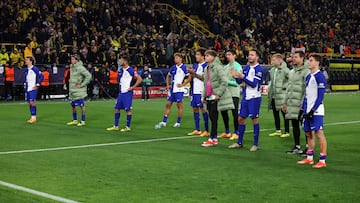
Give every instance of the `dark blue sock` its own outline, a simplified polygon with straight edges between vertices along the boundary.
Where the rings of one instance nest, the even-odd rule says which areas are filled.
[[[194,112],[193,115],[194,115],[195,129],[198,131],[200,131],[200,116],[199,112]]]
[[[84,114],[82,114],[82,120],[80,120],[85,122],[86,116],[85,114]]]
[[[202,114],[204,115],[203,116],[205,128],[206,131],[209,132],[209,120],[208,113],[206,112]]]
[[[36,116],[36,106],[30,106],[30,110],[31,116]]]
[[[225,133],[228,134],[230,133],[230,129],[225,129]]]
[[[243,139],[246,127],[247,126],[243,124],[239,124],[238,127],[239,136],[238,139],[238,144],[243,144]]]
[[[127,115],[127,119],[126,126],[130,128],[131,123],[132,115]]]
[[[320,158],[319,159],[324,161],[325,160],[326,160],[327,155],[321,154],[320,153]]]
[[[259,122],[258,124],[254,124],[253,126],[254,130],[253,128],[254,134],[254,140],[253,145],[258,146],[258,142],[260,129]]]
[[[177,119],[177,123],[180,123],[181,122],[181,118],[183,117],[178,117]]]
[[[115,113],[114,126],[117,127],[119,126],[120,114],[121,113]]]
[[[162,122],[166,122],[165,123],[167,122],[168,116],[166,115],[164,115]]]
[[[77,119],[77,113],[75,112],[73,112],[72,115],[74,121],[78,120]]]

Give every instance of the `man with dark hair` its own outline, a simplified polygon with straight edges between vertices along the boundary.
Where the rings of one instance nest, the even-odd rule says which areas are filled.
[[[132,105],[133,91],[136,87],[140,85],[142,81],[142,79],[137,73],[129,64],[129,59],[126,55],[120,58],[120,65],[121,67],[119,71],[119,75],[120,91],[118,95],[117,101],[114,108],[114,123],[113,127],[106,128],[109,131],[119,131],[120,110],[122,109],[126,111],[126,126],[120,131],[125,132],[131,130],[130,126],[132,117]]]
[[[173,127],[177,127],[176,128],[180,127],[180,123],[182,118],[183,108],[183,104],[184,86],[190,82],[191,78],[190,74],[188,72],[186,67],[183,63],[183,57],[181,53],[175,53],[174,55],[174,59],[175,65],[172,66],[166,78],[166,87],[168,91],[168,96],[164,114],[162,121],[156,125],[155,124],[155,129],[160,129],[158,128],[166,127],[167,120],[170,113],[171,106],[175,102],[177,103],[178,111],[178,117],[176,122]],[[184,78],[187,77],[187,79]]]
[[[192,78],[191,89],[190,94],[191,96],[190,101],[191,99],[190,105],[192,106],[193,110],[195,129],[193,132],[187,134],[190,135],[200,135],[201,137],[210,135],[209,131],[208,120],[208,113],[204,107],[204,106],[201,100],[201,97],[204,90],[204,79],[203,74],[204,76],[204,70],[207,65],[205,61],[205,53],[206,49],[204,48],[198,48],[195,55],[196,61],[197,63],[193,64],[193,68],[188,68],[188,72],[190,73]],[[201,110],[203,117],[204,121],[205,129],[202,133],[200,127],[200,110]]]
[[[293,135],[295,144],[291,150],[287,151],[288,154],[301,154],[304,152],[301,150],[300,139],[300,119],[298,116],[301,105],[305,92],[305,86],[306,88],[305,80],[310,71],[307,64],[305,60],[305,53],[301,51],[296,51],[293,55],[292,59],[293,63],[293,69],[289,73],[287,89],[285,95],[284,103],[282,105],[282,111],[286,113],[285,118],[291,121],[293,129]]]
[[[238,121],[238,130],[239,136],[237,142],[229,146],[229,148],[243,148],[243,139],[245,131],[246,125],[246,118],[249,117],[252,119],[254,138],[253,145],[250,150],[253,152],[258,150],[258,142],[260,130],[259,120],[261,101],[262,100],[261,93],[261,87],[263,75],[263,70],[262,66],[258,62],[260,55],[258,51],[253,49],[249,51],[248,60],[249,64],[244,67],[243,73],[239,73],[232,69],[231,72],[233,76],[236,80],[238,84],[244,83],[242,91],[242,98],[240,106]]]
[[[301,161],[298,161],[297,164],[312,164],[315,162],[313,160],[315,144],[315,134],[319,140],[320,152],[319,162],[315,165],[311,167],[316,168],[322,168],[326,167],[325,161],[327,154],[327,141],[325,137],[323,128],[324,126],[323,122],[325,110],[324,109],[323,101],[326,89],[326,80],[324,74],[320,70],[321,56],[317,54],[310,55],[309,63],[309,67],[312,72],[306,76],[306,90],[304,99],[299,114],[301,117],[303,114],[303,130],[304,130],[308,140],[308,149],[306,153],[307,157]]]
[[[25,59],[25,64],[28,66],[25,70],[25,84],[24,82],[25,90],[25,98],[29,105],[31,116],[31,117],[27,122],[31,124],[38,122],[37,121],[36,116],[37,110],[36,105],[36,101],[38,90],[40,86],[40,84],[43,80],[43,76],[42,74],[37,67],[33,65],[35,62],[35,60],[33,56],[27,56]]]
[[[226,56],[228,62],[229,62],[225,67],[224,65],[225,72],[228,77],[228,88],[232,96],[232,99],[235,107],[232,111],[234,130],[232,134],[231,135],[229,124],[229,120],[228,111],[221,111],[221,113],[223,120],[225,128],[225,132],[220,135],[219,138],[230,138],[230,140],[234,140],[238,139],[237,130],[238,132],[238,112],[239,108],[240,90],[240,86],[233,77],[230,71],[230,70],[234,70],[239,73],[243,72],[242,71],[242,66],[235,60],[236,58],[236,54],[235,50],[227,50],[226,52]]]

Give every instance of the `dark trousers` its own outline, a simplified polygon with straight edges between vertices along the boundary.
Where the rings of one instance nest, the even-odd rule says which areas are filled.
[[[239,102],[239,98],[237,97],[232,97],[235,108],[236,109],[231,110],[233,118],[234,131],[237,132],[238,130],[238,120]],[[226,109],[225,111],[221,111],[221,113],[223,120],[224,123],[225,129],[229,129],[229,119],[228,112]]]
[[[211,123],[211,127],[210,138],[215,139],[213,138],[217,138],[218,119],[218,117],[217,102],[214,100],[210,100],[206,102],[207,106],[207,108],[209,115]]]
[[[92,99],[94,95],[93,96],[94,83],[92,80],[87,86],[87,90],[88,98],[91,99]]]
[[[117,84],[109,84],[109,93],[111,97],[116,98],[117,98],[119,90],[119,85]]]
[[[271,105],[271,106],[273,113],[275,124],[276,130],[281,130],[280,123],[280,118],[279,113],[280,111],[282,115],[284,120],[285,129],[285,133],[289,133],[289,120],[286,120],[285,118],[285,114],[284,112],[280,110],[276,110],[275,104],[275,100],[273,99],[272,98]]]
[[[47,96],[49,100],[50,98],[50,86],[41,86],[40,89],[39,94],[40,92],[39,96],[40,94],[40,99],[46,99]]]
[[[300,121],[297,119],[290,119],[290,120],[292,124],[293,130],[293,134],[295,145],[300,145]]]
[[[7,97],[10,96],[13,98],[14,97],[13,82],[5,82],[5,98],[9,98]]]
[[[147,85],[143,85],[142,88],[142,99],[147,100],[150,98],[149,95],[149,86]]]

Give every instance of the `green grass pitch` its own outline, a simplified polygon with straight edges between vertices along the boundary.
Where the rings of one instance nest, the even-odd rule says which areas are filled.
[[[0,103],[0,151],[2,152],[122,142],[129,142],[125,144],[27,153],[8,154],[0,153],[0,180],[54,195],[81,202],[300,202],[358,202],[360,198],[360,149],[359,145],[360,119],[360,93],[345,93],[341,94],[327,94],[325,98],[326,120],[325,134],[328,140],[328,150],[327,169],[313,169],[309,166],[299,166],[295,164],[301,157],[284,153],[293,146],[293,138],[268,137],[273,130],[272,113],[267,110],[267,98],[263,97],[260,121],[261,128],[260,141],[260,152],[249,152],[252,142],[252,127],[249,119],[245,139],[245,148],[237,150],[226,149],[232,142],[221,138],[218,146],[207,148],[199,147],[206,138],[194,137],[181,139],[194,127],[189,100],[185,99],[183,121],[179,129],[172,128],[172,124],[176,121],[176,105],[174,105],[166,128],[155,130],[153,126],[161,120],[166,99],[156,99],[146,102],[134,99],[133,106],[132,132],[108,132],[104,129],[113,125],[113,110],[114,100],[87,102],[87,127],[66,126],[65,122],[71,121],[71,109],[67,102],[38,102],[38,123],[32,125],[25,123],[29,116],[27,104],[17,103]],[[0,202],[55,202],[49,199],[0,185]],[[170,138],[180,139],[133,143],[131,141]],[[126,118],[125,113],[121,112],[121,125],[123,128]],[[221,115],[219,121],[219,134],[223,131]],[[318,159],[318,147],[314,158]],[[304,134],[302,133],[302,144],[304,144]],[[341,123],[351,121],[355,123]]]

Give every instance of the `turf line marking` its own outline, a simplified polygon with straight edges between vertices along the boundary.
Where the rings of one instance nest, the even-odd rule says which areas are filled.
[[[0,180],[0,185],[17,190],[29,193],[35,195],[39,196],[56,201],[66,203],[79,203],[79,202],[65,198],[53,195],[43,192],[42,192],[28,188],[17,185],[11,183],[5,182]]]
[[[50,151],[56,151],[74,149],[88,148],[99,147],[108,146],[121,145],[130,144],[145,143],[163,141],[179,140],[184,139],[194,138],[198,138],[200,136],[183,136],[179,137],[175,137],[161,138],[142,140],[127,141],[121,142],[105,143],[97,144],[81,145],[73,146],[59,147],[49,148],[45,148],[26,150],[22,150],[10,151],[0,152],[0,155],[14,154],[29,153],[39,152]],[[325,124],[325,126],[343,125],[350,124],[360,123],[360,120],[356,121],[350,121],[331,123]],[[275,130],[272,128],[270,129],[261,129],[261,132]],[[252,130],[248,130],[247,133],[252,132]]]

